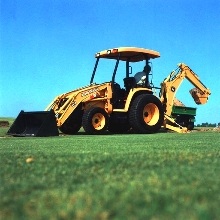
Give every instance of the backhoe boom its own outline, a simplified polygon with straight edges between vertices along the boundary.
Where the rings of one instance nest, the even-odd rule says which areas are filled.
[[[209,89],[201,82],[199,78],[188,66],[183,63],[181,63],[177,65],[179,66],[178,71],[172,71],[170,75],[161,83],[161,95],[160,99],[162,103],[165,108],[165,113],[169,116],[171,115],[174,98],[177,91],[179,87],[185,78],[190,82],[196,87],[196,89],[190,90],[196,104],[204,104],[207,102],[208,98],[211,93]]]
[[[175,95],[179,87],[185,78],[196,87],[192,89],[191,88],[190,92],[196,104],[204,104],[207,102],[208,98],[211,93],[209,89],[201,82],[199,78],[188,66],[183,63],[179,63],[178,65],[178,69],[174,71],[170,72],[172,73],[161,83],[160,102],[161,101],[164,108],[165,115],[164,126],[169,129],[176,131],[180,132],[184,132],[188,129],[179,126],[179,130],[176,128],[177,122],[174,127],[169,123],[174,124],[172,118],[171,119],[172,109],[174,105],[174,101]]]

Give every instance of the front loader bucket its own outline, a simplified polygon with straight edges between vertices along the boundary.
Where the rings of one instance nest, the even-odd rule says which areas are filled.
[[[7,133],[8,135],[25,137],[23,136],[39,137],[54,136],[58,136],[59,134],[56,122],[55,115],[53,110],[50,111],[29,112],[27,112],[21,111],[10,128]]]
[[[202,91],[196,88],[194,88],[189,91],[194,100],[196,104],[206,104],[206,103],[208,99],[208,95],[203,93]]]

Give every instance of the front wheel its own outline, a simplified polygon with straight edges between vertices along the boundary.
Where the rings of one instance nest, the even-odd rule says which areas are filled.
[[[84,129],[87,134],[102,134],[106,131],[108,127],[108,123],[109,119],[108,120],[108,115],[105,110],[99,107],[95,107],[88,109],[83,115],[82,121],[82,125]]]
[[[80,130],[81,126],[81,121],[79,120],[74,120],[76,121],[65,122],[59,129],[62,133],[71,135],[75,134]]]
[[[75,134],[80,130],[82,122],[82,117],[83,111],[81,109],[81,105],[78,105],[77,107],[71,114],[67,119],[61,126],[59,129],[61,132],[67,134],[71,135]]]
[[[144,94],[137,96],[133,102],[132,103],[129,112],[129,122],[133,130],[137,133],[154,133],[158,132],[162,125],[164,120],[164,113],[163,109],[162,104],[159,99],[155,96],[150,94]]]

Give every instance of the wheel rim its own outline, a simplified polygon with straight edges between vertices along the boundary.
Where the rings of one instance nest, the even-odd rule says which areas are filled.
[[[152,103],[150,103],[146,105],[143,110],[143,118],[145,123],[151,126],[154,125],[158,122],[159,118],[159,111],[158,107],[154,104]]]
[[[97,113],[93,116],[92,121],[92,123],[93,127],[97,130],[101,130],[105,125],[105,119],[104,115],[100,114],[102,113]]]

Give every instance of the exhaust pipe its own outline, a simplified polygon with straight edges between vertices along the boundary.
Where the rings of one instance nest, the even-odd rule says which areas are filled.
[[[23,137],[27,136],[32,137],[41,137],[54,136],[58,136],[59,134],[57,126],[56,121],[55,115],[53,110],[49,111],[28,112],[21,111],[10,128],[7,133],[7,135],[10,135],[19,137]]]

